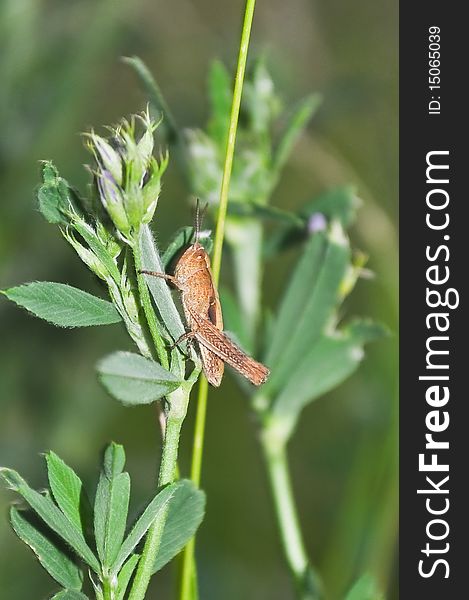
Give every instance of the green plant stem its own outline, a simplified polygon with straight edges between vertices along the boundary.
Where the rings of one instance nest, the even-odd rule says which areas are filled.
[[[111,600],[113,599],[111,582],[108,578],[105,578],[103,582],[103,595],[102,593],[103,600]]]
[[[220,195],[220,201],[218,211],[214,245],[212,268],[215,283],[218,284],[221,262],[225,224],[228,202],[228,193],[231,176],[237,129],[245,71],[251,30],[255,5],[255,0],[246,0],[245,12],[240,44],[231,111],[224,167]]]
[[[144,277],[141,273],[142,267],[142,260],[140,246],[136,239],[132,247],[140,301],[143,309],[153,343],[154,343],[158,358],[162,366],[167,369],[169,368],[169,360],[164,341],[160,335],[157,321],[146,282]]]
[[[198,485],[200,484],[203,452],[203,445],[205,425],[208,393],[208,380],[203,376],[200,381],[198,389],[197,408],[196,420],[195,424],[194,435],[193,454],[190,474],[192,481]]]
[[[160,488],[174,481],[177,470],[177,460],[180,434],[182,425],[186,414],[190,391],[190,386],[184,386],[171,393],[168,397],[169,408],[166,421],[166,428],[163,443],[162,455],[159,473],[158,486]],[[153,567],[161,540],[169,508],[169,506],[159,513],[149,529],[132,588],[128,600],[143,600],[153,572]]]
[[[198,389],[197,407],[191,468],[190,478],[198,486],[200,485],[203,451],[203,446],[208,394],[208,383],[206,378],[202,375]],[[194,600],[194,592],[197,593],[194,589],[195,563],[194,559],[195,549],[195,535],[187,544],[184,551],[181,569],[180,592],[180,599],[183,600],[189,599]]]
[[[284,555],[296,587],[298,600],[317,600],[321,597],[320,586],[310,566],[309,561],[303,541],[293,494],[285,444],[280,442],[271,435],[268,428],[264,428],[261,434],[261,445],[266,463],[270,487]]]
[[[249,44],[255,5],[255,0],[246,0],[245,10],[240,43],[231,110],[226,149],[215,235],[212,265],[213,280],[217,287],[219,280],[228,201],[228,193],[231,176],[239,115]],[[191,477],[195,485],[199,486],[202,463],[208,390],[208,383],[203,375],[200,380],[199,389],[191,471]],[[190,600],[194,597],[191,590],[195,566],[194,555],[195,543],[195,537],[186,547],[184,553],[181,573],[180,600]]]

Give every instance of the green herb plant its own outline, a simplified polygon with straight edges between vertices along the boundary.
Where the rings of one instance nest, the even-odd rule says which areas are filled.
[[[204,516],[205,495],[199,490],[208,388],[196,350],[189,343],[175,343],[185,334],[185,327],[166,281],[142,274],[142,270],[164,271],[192,238],[192,227],[177,231],[165,252],[160,253],[150,228],[156,210],[169,154],[154,157],[154,131],[160,127],[188,185],[188,192],[207,204],[216,221],[213,260],[213,278],[218,284],[224,236],[234,271],[234,291],[220,287],[226,328],[242,347],[271,367],[271,378],[258,390],[238,379],[256,420],[261,452],[264,457],[280,539],[298,600],[317,600],[324,596],[320,579],[308,558],[293,495],[286,450],[304,407],[346,379],[361,364],[364,344],[384,334],[383,328],[366,318],[340,322],[341,306],[362,273],[366,258],[362,253],[352,252],[346,230],[355,218],[358,201],[352,188],[331,189],[293,213],[270,206],[271,197],[295,142],[320,102],[317,95],[308,96],[286,117],[263,59],[255,63],[245,84],[244,77],[255,1],[247,1],[233,92],[229,74],[219,62],[213,63],[209,81],[210,117],[206,130],[180,130],[150,72],[138,58],[125,59],[136,69],[148,91],[151,109],[111,128],[107,138],[92,131],[84,138],[93,158],[91,191],[84,197],[61,176],[51,161],[41,164],[42,181],[37,194],[39,209],[47,221],[56,226],[84,263],[104,284],[109,301],[62,283],[35,282],[3,290],[5,296],[38,317],[63,328],[123,323],[138,352],[116,351],[97,363],[98,377],[109,393],[124,405],[133,406],[160,402],[162,451],[155,493],[143,512],[127,527],[130,486],[123,447],[112,442],[106,450],[93,504],[76,473],[52,452],[46,454],[49,489],[38,493],[15,471],[3,467],[1,474],[7,485],[22,497],[29,509],[12,507],[10,517],[14,531],[33,550],[44,568],[62,588],[53,598],[80,600],[92,592],[97,600],[145,599],[150,577],[184,548],[178,595],[181,600],[198,599],[193,537]],[[300,249],[300,256],[278,308],[270,315],[261,295],[265,264],[293,245]],[[192,387],[200,378],[190,481],[179,478],[177,464],[179,441]],[[347,600],[376,600],[379,595],[372,580],[366,575],[348,593]],[[211,239],[205,238],[207,252],[211,252]],[[91,584],[83,591],[86,572]]]
[[[193,534],[203,518],[205,495],[187,480],[176,480],[179,438],[192,388],[200,372],[200,363],[195,353],[186,347],[176,347],[172,345],[184,332],[184,327],[167,285],[157,280],[146,282],[140,271],[145,268],[164,269],[175,248],[174,243],[161,258],[148,225],[154,214],[168,157],[163,155],[158,162],[153,156],[155,123],[146,112],[112,129],[108,140],[92,132],[85,139],[94,157],[92,194],[87,198],[81,197],[59,174],[51,161],[42,164],[42,182],[37,194],[39,209],[48,222],[56,225],[84,263],[107,287],[111,302],[61,283],[35,282],[4,290],[3,295],[37,316],[61,327],[80,327],[123,322],[139,352],[118,351],[102,359],[97,366],[98,376],[109,393],[124,404],[131,406],[162,401],[164,432],[156,495],[125,537],[130,489],[129,475],[123,471],[125,457],[123,447],[113,444],[107,449],[92,511],[78,476],[53,453],[47,455],[50,492],[43,495],[31,489],[18,473],[4,468],[1,473],[10,488],[19,493],[48,529],[46,533],[34,526],[34,519],[15,509],[11,513],[12,525],[21,539],[30,545],[47,571],[66,589],[56,597],[81,598],[82,574],[63,547],[63,541],[90,570],[96,599],[123,599],[132,574],[136,570],[128,597],[134,599],[143,598],[151,575],[176,554]],[[135,550],[145,535],[143,548]]]
[[[218,193],[226,187],[226,148],[234,144],[234,137],[227,134],[233,121],[232,89],[229,73],[219,61],[211,66],[208,86],[210,113],[206,129],[179,129],[156,81],[140,58],[134,57],[124,60],[134,68],[147,91],[153,110],[164,118],[167,142],[173,146],[182,173],[192,194],[207,202],[219,224],[220,213],[225,221],[225,236],[234,272],[234,293],[222,286],[220,292],[226,328],[245,350],[267,364],[273,370],[270,378],[258,391],[237,377],[241,391],[247,396],[258,425],[258,436],[266,467],[283,552],[299,599],[316,600],[324,595],[320,578],[308,559],[293,495],[286,447],[294,433],[303,408],[341,383],[355,371],[364,357],[364,345],[386,334],[384,327],[366,318],[357,318],[343,324],[340,318],[343,303],[363,273],[367,258],[361,251],[352,251],[346,230],[353,224],[360,201],[351,185],[328,190],[293,212],[273,207],[269,203],[294,144],[319,105],[319,94],[310,95],[285,114],[264,60],[256,61],[244,86],[228,202]],[[301,247],[301,255],[274,316],[268,313],[262,302],[262,281],[266,263],[293,246]],[[199,486],[202,462],[207,386],[202,384],[199,389],[197,419],[195,427],[191,478]],[[193,587],[195,569],[193,537],[185,551],[180,600],[191,600],[197,597]],[[369,577],[364,575],[350,591],[350,597],[375,598],[380,597]]]

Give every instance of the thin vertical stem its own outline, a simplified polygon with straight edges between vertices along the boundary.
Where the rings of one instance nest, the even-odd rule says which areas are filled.
[[[200,381],[198,390],[197,409],[195,426],[191,470],[191,480],[198,486],[200,485],[203,451],[204,433],[207,407],[208,389],[208,383],[206,378],[202,374]],[[195,549],[195,535],[187,544],[184,551],[181,569],[180,600],[194,600],[193,579],[193,574],[195,574],[195,563],[194,559]]]
[[[107,578],[103,580],[102,591],[102,596],[103,600],[112,600],[113,596],[113,593],[111,584],[110,580]]]
[[[180,432],[185,416],[190,392],[182,386],[168,396],[168,402],[170,406],[169,412],[167,417],[161,462],[158,483],[159,488],[174,481],[176,476],[178,451]],[[158,551],[167,517],[169,506],[165,510],[161,511],[149,529],[133,585],[128,600],[143,600],[145,596],[153,570],[154,561]]]
[[[285,446],[276,442],[272,443],[267,429],[261,435],[261,444],[266,464],[280,537],[285,558],[296,587],[298,600],[319,600],[321,596],[321,585],[309,562],[302,536],[292,488]]]
[[[203,375],[199,384],[198,392],[197,411],[194,433],[193,454],[190,474],[192,481],[199,485],[201,477],[203,450],[203,445],[205,426],[208,391],[208,381]]]
[[[216,231],[215,235],[212,268],[213,276],[215,284],[218,284],[221,262],[224,234],[226,216],[228,203],[228,193],[231,176],[237,129],[244,78],[255,4],[255,0],[246,0],[245,13],[241,37],[235,81],[229,127],[224,167],[220,195],[220,201],[218,210]]]
[[[213,281],[217,287],[219,281],[228,201],[228,193],[231,176],[239,115],[251,31],[255,5],[255,0],[246,0],[244,19],[241,36],[234,87],[224,166],[220,194],[220,199],[217,217],[212,264]],[[191,473],[191,478],[196,486],[200,486],[200,480],[202,464],[208,389],[207,380],[202,375],[199,386],[196,422],[194,437]],[[190,600],[192,596],[192,583],[193,582],[195,537],[186,547],[184,554],[181,575],[180,600]]]

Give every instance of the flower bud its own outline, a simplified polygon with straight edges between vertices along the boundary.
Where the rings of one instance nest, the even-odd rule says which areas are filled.
[[[161,178],[168,164],[167,154],[158,161],[152,156],[154,146],[153,133],[157,125],[146,112],[138,118],[143,127],[143,133],[137,141],[136,134],[136,118],[134,117],[129,121],[123,120],[119,126],[113,129],[111,138],[107,141],[92,132],[88,137],[88,146],[95,157],[97,165],[95,173],[98,192],[103,205],[122,238],[130,243],[142,224],[148,223],[153,217],[161,188]]]
[[[96,180],[100,197],[104,207],[118,230],[125,235],[129,234],[130,226],[125,209],[123,191],[114,179],[109,171],[103,170],[98,170]]]
[[[142,188],[144,214],[142,223],[147,223],[151,221],[156,208],[161,188],[161,178],[167,167],[169,159],[167,152],[166,155],[160,159],[160,165],[152,156],[146,173],[147,179]]]
[[[89,146],[95,157],[96,161],[100,168],[109,172],[112,176],[114,180],[118,185],[122,185],[122,167],[121,158],[118,152],[103,138],[92,132],[89,135]]]

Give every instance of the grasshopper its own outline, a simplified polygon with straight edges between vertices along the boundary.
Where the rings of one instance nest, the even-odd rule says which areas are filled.
[[[222,380],[225,362],[255,385],[260,385],[265,382],[270,373],[269,369],[249,356],[230,339],[223,331],[223,322],[222,311],[218,293],[213,281],[209,256],[199,242],[200,224],[199,206],[197,202],[195,221],[195,241],[182,255],[175,266],[174,275],[145,270],[140,271],[144,274],[162,278],[173,284],[181,293],[182,304],[189,331],[178,339],[175,345],[186,339],[197,339],[204,373],[211,385],[218,387]]]

